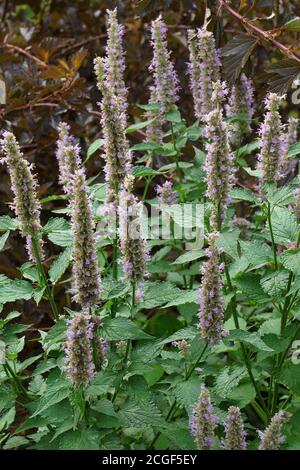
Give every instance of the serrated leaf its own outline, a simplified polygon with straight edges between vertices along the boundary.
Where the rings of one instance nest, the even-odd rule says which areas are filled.
[[[265,275],[261,280],[261,285],[264,291],[271,297],[278,299],[282,298],[287,288],[289,279],[289,273],[286,271],[278,271]]]
[[[203,257],[205,257],[207,256],[205,252],[203,250],[199,249],[195,250],[192,250],[179,256],[172,264],[175,265],[187,263]]]
[[[256,240],[247,241],[241,240],[239,241],[242,253],[245,257],[252,268],[258,268],[263,266],[273,260],[273,255],[271,247],[265,243]]]
[[[241,380],[247,376],[247,371],[246,367],[238,366],[232,366],[230,367],[225,367],[216,378],[216,382],[214,388],[214,392],[222,398],[226,399],[230,397],[231,393],[234,389],[239,384]]]
[[[225,340],[229,340],[240,341],[245,343],[255,348],[255,350],[270,352],[274,352],[273,351],[270,347],[266,345],[259,335],[255,332],[251,332],[235,329],[237,330],[232,330],[229,335]]]
[[[300,369],[298,364],[289,364],[289,365],[281,370],[276,376],[276,378],[278,382],[283,384],[298,396],[300,395]]]
[[[282,253],[280,257],[280,260],[285,268],[291,271],[296,274],[300,274],[300,249],[295,249],[291,250],[288,250]]]
[[[152,337],[138,328],[138,327],[135,323],[128,319],[123,317],[115,317],[117,318],[110,319],[106,318],[103,322],[103,333],[106,338],[110,340],[115,341],[130,339],[151,339]]]
[[[292,242],[297,241],[298,233],[298,226],[296,217],[294,213],[290,210],[286,208],[275,206],[271,213],[271,219],[272,227],[275,243],[287,245]],[[269,232],[267,228],[268,234]]]
[[[90,429],[79,429],[71,432],[71,430],[65,433],[61,438],[59,442],[59,450],[99,450],[100,446],[100,434],[96,430]]]
[[[41,414],[50,407],[62,401],[67,398],[70,392],[70,383],[65,379],[59,377],[50,384],[52,385],[48,385],[44,394],[37,402],[37,406],[35,410],[31,416],[32,418],[36,416]]]
[[[161,282],[155,281],[157,282],[146,282],[144,289],[144,296],[142,301],[140,304],[140,309],[148,309],[160,306],[165,304],[173,300],[175,300],[182,291],[173,284],[169,282]]]
[[[29,300],[33,296],[34,290],[31,284],[24,280],[12,280],[6,277],[7,276],[2,276],[0,280],[0,303],[4,304],[8,302],[14,302],[17,300]]]
[[[257,203],[259,202],[258,198],[251,190],[242,188],[232,188],[230,192],[230,197],[237,200],[241,200],[250,202]]]
[[[73,240],[71,229],[67,229],[69,230],[65,230],[53,231],[48,234],[48,237],[51,242],[59,246],[64,247],[68,247],[72,246]]]
[[[70,263],[72,254],[72,247],[67,247],[63,252],[59,254],[52,264],[49,270],[49,277],[52,284],[56,284],[58,281],[60,279],[67,269]]]
[[[131,400],[125,404],[125,406],[119,412],[119,418],[123,426],[128,427],[147,428],[148,426],[165,427],[165,422],[161,415],[159,410],[154,403],[144,400],[137,401]]]
[[[0,216],[0,231],[4,231],[15,230],[18,228],[18,223],[17,219],[14,219],[7,215],[2,215],[4,216]]]
[[[197,290],[187,290],[185,291],[180,291],[182,292],[180,296],[164,305],[163,308],[166,308],[174,306],[183,305],[189,303],[196,303],[196,305],[199,301],[199,294]]]
[[[238,77],[241,71],[245,65],[257,44],[258,43],[257,39],[252,36],[242,35],[236,35],[223,47],[222,51],[223,63],[225,75],[229,82],[234,82]]]
[[[181,121],[181,116],[179,111],[175,109],[166,113],[165,117],[167,121],[176,123],[180,123]]]
[[[177,384],[175,386],[173,389],[173,392],[178,402],[187,409],[188,413],[193,405],[198,401],[200,392],[200,386],[203,380],[199,377],[193,375],[188,381],[184,381]]]

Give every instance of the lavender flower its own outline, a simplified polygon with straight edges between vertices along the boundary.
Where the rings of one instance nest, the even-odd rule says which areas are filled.
[[[190,422],[190,426],[191,432],[195,440],[196,445],[198,450],[209,450],[212,448],[214,436],[214,431],[217,425],[218,418],[214,412],[213,406],[212,406],[209,392],[203,383],[202,383],[199,399],[193,408]]]
[[[282,169],[285,165],[288,147],[287,137],[284,132],[284,127],[278,110],[281,102],[284,96],[280,96],[275,93],[269,93],[265,101],[266,111],[264,121],[261,126],[259,131],[260,139],[260,145],[261,149],[258,157],[259,163],[258,167],[262,174],[262,183],[278,180],[281,176]]]
[[[124,79],[125,67],[125,55],[123,47],[124,26],[118,23],[117,16],[117,9],[112,10],[107,10],[108,16],[108,24],[107,33],[108,37],[106,49],[105,67],[106,71],[107,84],[112,93],[120,100],[120,105],[123,112],[126,112],[127,104],[127,90]]]
[[[219,250],[216,244],[218,236],[216,232],[210,233],[209,244],[209,248],[207,249],[208,259],[202,268],[202,273],[203,275],[200,289],[199,290],[199,305],[200,307],[198,315],[199,321],[199,328],[201,337],[212,345],[219,343],[226,333],[223,329],[223,311],[222,282],[220,277],[223,267],[219,260]]]
[[[142,282],[146,274],[146,265],[148,258],[148,251],[145,237],[142,232],[141,217],[142,205],[132,193],[133,177],[130,176],[126,178],[125,183],[120,196],[119,215],[119,228],[120,244],[122,255],[123,270],[127,278],[134,282]]]
[[[190,351],[191,345],[184,339],[180,341],[173,341],[171,345],[177,348],[178,348],[180,356],[184,358],[186,358],[190,355]]]
[[[75,142],[73,136],[70,135],[70,126],[67,124],[62,122],[58,128],[59,134],[59,138],[57,144],[57,148],[56,157],[58,161],[59,169],[59,181],[65,193],[69,195],[72,199],[74,184],[74,176],[76,172],[80,167],[81,161],[79,153],[80,151],[79,146]]]
[[[94,376],[95,370],[95,366],[93,360],[92,342],[94,325],[89,314],[80,312],[76,312],[71,320],[68,321],[67,338],[65,346],[66,362],[65,371],[75,387],[87,385]]]
[[[13,208],[17,216],[22,235],[26,237],[26,246],[29,257],[34,262],[37,254],[33,251],[32,239],[36,232],[41,229],[40,218],[40,213],[41,207],[37,197],[36,190],[37,184],[35,176],[32,172],[33,168],[31,164],[24,158],[17,141],[13,133],[5,131],[1,140],[0,146],[6,156],[1,161],[6,163],[9,171],[14,198]],[[43,257],[41,245],[39,241],[39,256]]]
[[[226,450],[246,450],[246,432],[245,432],[242,418],[241,413],[239,408],[234,406],[230,406],[228,410],[228,414],[226,419],[224,423],[225,432],[226,436],[225,442],[223,442],[223,448]]]
[[[281,433],[281,429],[282,425],[288,421],[290,416],[287,412],[281,410],[273,416],[269,425],[264,432],[258,431],[259,436],[261,441],[259,446],[259,450],[279,450],[281,444],[284,442],[285,438]]]
[[[228,104],[226,107],[226,111],[227,117],[230,117],[238,115],[246,115],[249,121],[245,122],[237,122],[231,123],[230,127],[231,129],[232,140],[237,146],[241,143],[243,135],[247,133],[251,132],[251,126],[250,122],[253,117],[254,113],[254,93],[252,80],[248,79],[245,74],[242,74],[239,81],[232,86]]]
[[[119,191],[124,181],[125,175],[128,174],[131,168],[131,155],[125,132],[126,128],[126,115],[123,104],[122,99],[114,94],[109,82],[105,77],[105,60],[98,57],[94,61],[98,87],[102,94],[102,100],[100,104],[102,116],[101,120],[104,137],[105,178],[107,186],[104,214],[109,215],[115,212],[118,205],[119,197]]]
[[[221,108],[221,103],[226,92],[225,84],[217,81],[214,85],[212,96],[217,106],[214,110],[209,113],[206,119],[206,126],[204,130],[204,136],[209,140],[206,144],[206,149],[207,153],[206,157],[205,168],[207,176],[207,195],[211,200],[213,204],[211,223],[213,230],[219,230],[225,218],[227,206],[230,201],[229,194],[233,181],[233,157],[230,149],[228,133],[228,126],[224,120]]]
[[[290,146],[296,143],[298,134],[299,120],[298,118],[290,117],[289,116],[288,123],[288,128],[287,132],[288,146]]]
[[[75,174],[74,183],[74,193],[72,209],[73,254],[73,279],[75,294],[75,300],[84,308],[93,306],[98,302],[100,294],[100,276],[98,267],[94,234],[94,223],[86,186],[84,170],[82,169]]]
[[[189,68],[191,88],[193,96],[195,114],[197,118],[203,120],[206,115],[213,110],[214,106],[212,98],[213,86],[213,82],[220,80],[220,64],[219,54],[216,49],[214,37],[212,33],[207,31],[204,27],[196,31],[190,30],[188,33],[188,42],[190,54],[190,61]]]
[[[165,122],[165,113],[171,110],[179,99],[178,93],[179,89],[178,80],[173,63],[170,58],[170,52],[168,48],[166,37],[167,37],[167,28],[160,15],[156,20],[152,22],[151,34],[152,38],[153,54],[153,58],[149,68],[153,75],[153,85],[150,89],[151,93],[150,104],[159,104],[159,112],[151,111],[147,114],[149,118],[159,117],[148,129],[148,137],[151,140],[157,140],[156,137],[160,139],[159,126],[163,126]]]
[[[170,181],[166,181],[161,185],[157,185],[155,189],[157,194],[157,199],[159,203],[159,204],[163,204],[170,205],[175,204],[177,199],[177,193],[172,189],[174,184]]]

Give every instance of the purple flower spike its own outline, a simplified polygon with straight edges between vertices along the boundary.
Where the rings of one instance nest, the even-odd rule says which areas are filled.
[[[212,406],[209,392],[203,383],[202,385],[198,402],[194,406],[192,412],[190,423],[190,427],[191,433],[195,439],[195,442],[198,450],[211,450],[213,442],[214,436],[214,431],[216,427],[218,422],[218,418],[214,412],[213,406]]]

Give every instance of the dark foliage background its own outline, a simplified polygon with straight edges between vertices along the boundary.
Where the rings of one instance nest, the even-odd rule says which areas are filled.
[[[125,45],[127,56],[126,80],[129,90],[129,123],[138,120],[142,112],[135,103],[147,103],[150,78],[148,69],[151,58],[150,35],[150,23],[161,11],[169,29],[168,38],[182,86],[180,108],[188,121],[192,122],[192,101],[188,86],[186,64],[188,57],[186,42],[186,30],[190,27],[199,27],[204,23],[206,8],[210,9],[213,15],[208,28],[214,31],[218,46],[223,48],[224,77],[231,82],[237,78],[243,67],[254,80],[259,104],[267,88],[277,91],[289,91],[293,79],[300,73],[299,42],[300,20],[287,23],[300,14],[299,0],[286,0],[280,1],[264,0],[252,2],[247,0],[227,2],[192,0],[143,0],[139,1],[67,0],[16,1],[2,0],[0,10],[0,77],[6,85],[6,103],[0,107],[0,127],[13,131],[20,143],[25,154],[35,165],[39,180],[45,220],[55,205],[47,197],[61,192],[57,186],[57,168],[55,156],[56,126],[61,119],[70,123],[72,131],[80,140],[83,154],[94,140],[101,136],[97,103],[99,98],[93,71],[93,57],[102,54],[105,43],[105,9],[118,7],[119,17],[126,28]],[[26,261],[23,245],[20,239],[11,237],[0,257],[0,271],[12,278],[18,277],[16,266]],[[37,308],[33,301],[23,305],[25,320],[41,325],[46,319],[45,310],[49,307],[42,302]],[[12,198],[7,172],[2,166],[0,184],[0,213],[5,214],[11,212],[8,205]],[[92,176],[101,171],[103,163],[96,152],[88,163],[88,175]],[[298,108],[289,101],[284,113],[298,112]],[[244,18],[251,20],[257,31],[244,22]],[[49,266],[56,252],[52,252],[46,260]]]

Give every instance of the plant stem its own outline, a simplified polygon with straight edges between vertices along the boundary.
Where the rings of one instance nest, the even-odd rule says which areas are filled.
[[[268,414],[269,413],[263,398],[254,378],[252,370],[250,361],[244,344],[240,341],[239,343],[241,348],[248,374],[264,412]],[[235,326],[238,330],[240,328],[239,323],[236,305],[236,293],[231,281],[230,274],[226,263],[226,259],[223,253],[222,255],[222,260],[224,263],[224,270],[229,290],[234,294],[232,300],[231,298],[232,312]]]
[[[186,381],[190,378],[196,367],[197,367],[201,360],[208,346],[208,343],[206,343],[203,348],[198,358],[195,363],[191,365],[185,376],[184,380]],[[167,422],[171,421],[174,415],[174,412],[176,412],[178,406],[179,406],[176,399],[175,398],[167,414],[166,418],[166,422]],[[155,443],[161,434],[161,431],[158,431],[154,437],[151,443],[149,448],[151,449],[153,448]]]
[[[179,154],[178,150],[176,146],[176,141],[174,131],[173,124],[171,121],[171,129],[173,146],[174,150],[176,153],[175,157],[176,167],[177,174],[180,181],[181,181],[182,175],[181,168],[180,170],[179,163]]]
[[[42,284],[42,287],[45,287],[46,296],[52,310],[54,317],[54,318],[57,322],[58,318],[58,310],[50,287],[42,263],[40,249],[39,241],[36,236],[37,235],[32,235],[32,245],[35,258],[37,267]]]
[[[275,242],[274,237],[272,226],[271,217],[271,206],[269,201],[267,204],[267,216],[268,222],[271,238],[273,252],[275,268],[277,271],[278,267],[278,263],[277,259],[276,246]]]

